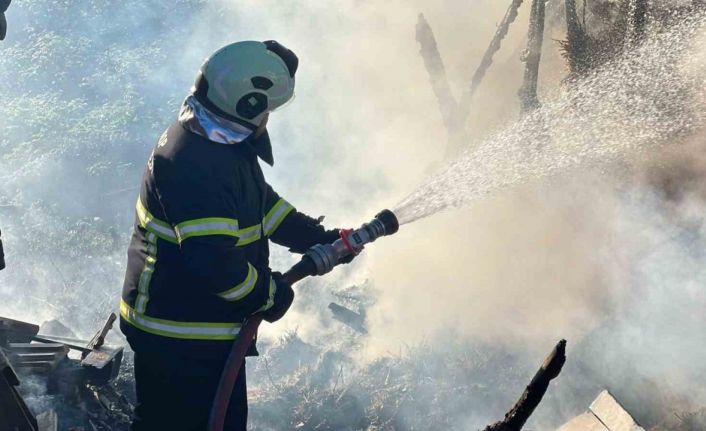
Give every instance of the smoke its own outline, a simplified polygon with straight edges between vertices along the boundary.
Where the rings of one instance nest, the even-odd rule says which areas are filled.
[[[432,335],[453,327],[453,332],[517,349],[523,345],[536,352],[560,337],[569,337],[569,363],[550,400],[552,414],[586,406],[602,387],[608,387],[646,424],[654,424],[679,408],[687,409],[703,403],[704,348],[702,335],[704,294],[701,286],[703,254],[703,113],[703,23],[698,19],[663,35],[576,85],[581,99],[576,100],[571,88],[546,97],[541,111],[498,132],[426,182],[398,207],[403,221],[429,215],[449,206],[469,205],[468,209],[448,211],[406,226],[388,252],[379,247],[371,253],[376,283],[381,296],[373,320],[383,346]],[[558,423],[540,412],[536,420],[548,427]],[[679,147],[658,150],[665,143]]]
[[[528,8],[523,9],[474,100],[469,127],[481,153],[470,153],[444,169],[446,135],[413,34],[418,12],[423,12],[435,32],[453,91],[459,98],[507,6],[496,1],[340,1],[333,4],[311,1],[80,1],[64,3],[30,0],[16,4],[7,14],[15,29],[0,48],[0,131],[0,214],[9,268],[0,273],[0,314],[32,321],[57,318],[86,336],[118,303],[138,183],[148,155],[161,131],[173,120],[202,60],[216,48],[239,39],[278,39],[300,56],[296,102],[272,115],[269,125],[275,152],[275,168],[264,168],[273,187],[301,210],[312,215],[326,214],[328,226],[355,226],[432,179],[451,168],[483,174],[487,193],[468,193],[450,203],[468,203],[467,208],[448,211],[404,226],[397,236],[377,242],[355,262],[327,276],[301,283],[294,309],[280,323],[263,328],[265,339],[296,329],[305,340],[331,350],[346,345],[324,308],[334,292],[354,283],[377,301],[368,310],[370,332],[355,352],[369,360],[424,341],[437,348],[451,339],[493,344],[533,360],[561,337],[569,337],[569,364],[547,400],[547,412],[538,411],[538,424],[553,424],[583,409],[602,386],[607,384],[643,412],[657,405],[642,398],[645,380],[695,404],[703,403],[705,353],[699,338],[704,301],[702,259],[703,170],[701,138],[677,150],[657,150],[666,134],[677,144],[701,125],[703,101],[691,85],[703,83],[703,50],[682,52],[692,37],[677,32],[656,42],[662,51],[644,50],[626,62],[611,65],[570,94],[558,86],[565,67],[551,38],[563,37],[560,25],[548,29],[542,63],[540,91],[546,114],[515,123]],[[549,175],[535,175],[543,160],[536,134],[521,130],[527,125],[547,127],[566,146],[547,148],[566,157]],[[273,249],[272,268],[285,270],[294,260],[284,249]],[[506,153],[521,171],[490,169]],[[598,157],[585,158],[589,131],[597,138]],[[601,83],[617,70],[622,77],[642,73],[625,88],[617,77]],[[446,189],[467,184],[464,177],[441,185]],[[482,373],[505,373],[503,363]],[[638,67],[652,60],[647,75]],[[679,100],[697,110],[683,110]],[[529,153],[517,156],[524,143]]]

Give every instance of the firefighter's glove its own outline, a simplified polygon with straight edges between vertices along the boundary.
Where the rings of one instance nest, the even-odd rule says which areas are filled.
[[[272,272],[272,278],[275,290],[271,295],[268,301],[268,306],[271,299],[272,305],[263,312],[263,319],[271,323],[280,319],[284,316],[291,306],[294,298],[294,292],[291,285],[286,282],[282,279],[282,274],[278,272]]]
[[[334,229],[326,231],[322,234],[320,244],[330,244],[334,242],[340,238],[340,229]],[[351,255],[345,257],[339,260],[338,264],[347,264],[351,262],[356,256],[351,254]]]

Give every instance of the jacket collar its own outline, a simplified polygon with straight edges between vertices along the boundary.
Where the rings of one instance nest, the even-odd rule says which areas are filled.
[[[188,130],[213,142],[227,145],[248,144],[261,159],[270,165],[273,165],[273,157],[270,139],[267,130],[258,137],[254,137],[254,131],[238,123],[217,116],[204,107],[193,95],[189,95],[182,105],[178,119],[179,123]]]

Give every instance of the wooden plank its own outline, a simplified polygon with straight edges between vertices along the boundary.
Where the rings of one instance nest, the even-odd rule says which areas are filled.
[[[558,431],[611,431],[598,420],[594,414],[590,412],[587,412],[572,419],[568,422],[556,430]]]
[[[103,346],[107,333],[112,329],[113,325],[117,318],[116,313],[110,313],[109,317],[101,328],[94,336],[89,342],[86,347],[92,350],[94,350]]]
[[[589,409],[610,431],[645,431],[614,397],[605,389],[592,403]]]

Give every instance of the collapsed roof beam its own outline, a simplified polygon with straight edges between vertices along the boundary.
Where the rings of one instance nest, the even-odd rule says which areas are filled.
[[[522,60],[525,64],[523,84],[518,93],[520,98],[521,109],[522,113],[526,113],[539,107],[540,105],[537,94],[539,67],[541,57],[544,31],[545,17],[545,0],[533,0],[531,6],[530,23],[528,33],[528,40],[527,47],[522,56]]]
[[[420,53],[423,59],[425,67],[428,73],[432,89],[437,99],[443,122],[448,134],[447,156],[451,156],[459,151],[467,141],[464,126],[463,117],[459,116],[458,102],[454,97],[449,85],[444,65],[433,32],[424,15],[420,13],[416,27],[416,39],[420,46]]]
[[[569,64],[570,72],[572,76],[577,76],[582,75],[588,71],[590,67],[590,63],[587,57],[586,53],[587,36],[580,23],[576,7],[576,0],[565,0],[565,6],[567,30],[567,40],[565,44],[565,49]]]
[[[512,0],[510,5],[497,29],[491,42],[484,54],[479,65],[475,71],[472,77],[469,89],[464,94],[460,102],[460,117],[465,120],[469,116],[471,101],[473,96],[483,79],[487,71],[492,64],[494,55],[500,49],[502,41],[507,34],[511,25],[517,17],[519,8],[524,0]]]

